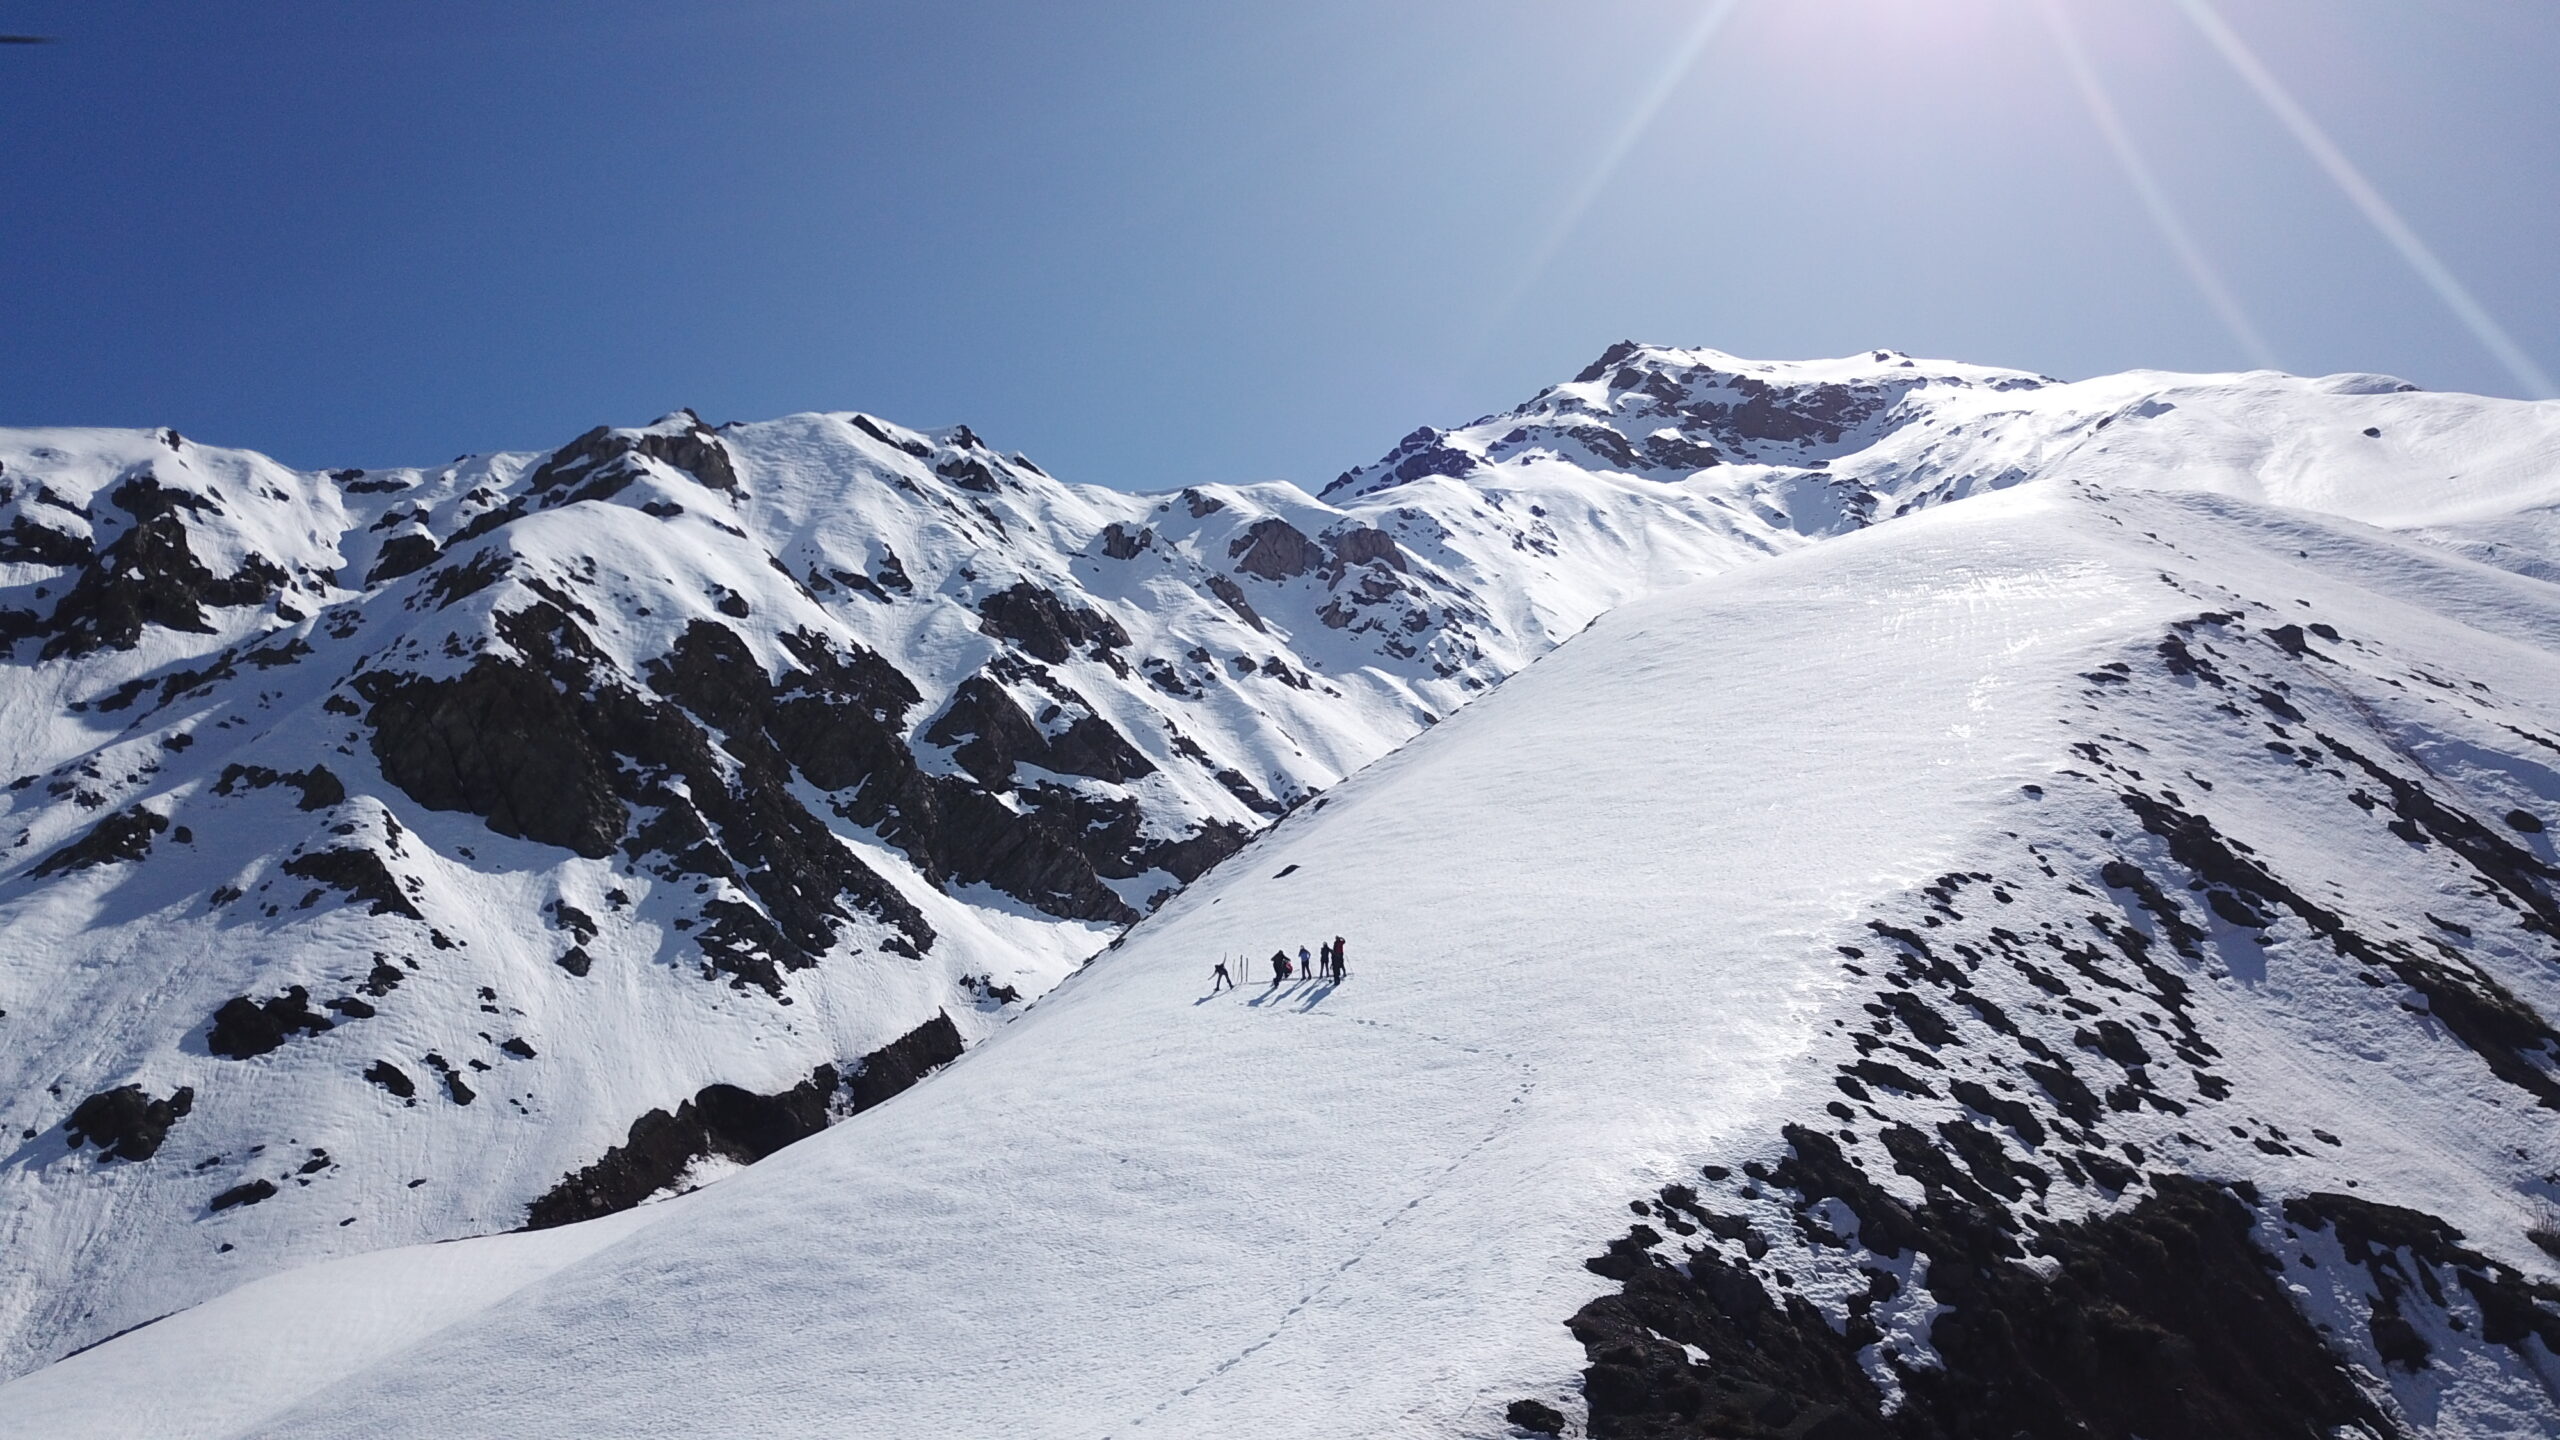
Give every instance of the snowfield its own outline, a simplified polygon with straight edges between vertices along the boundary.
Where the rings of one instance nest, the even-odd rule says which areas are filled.
[[[283,922],[285,971],[170,964],[209,890],[299,811],[281,786],[226,823],[220,866],[167,852],[7,882],[1,1031],[27,1128],[0,1214],[29,1362],[219,1294],[0,1387],[0,1414],[27,1435],[1515,1435],[1547,1421],[1590,1434],[2560,1434],[2560,939],[2560,591],[2560,407],[2420,394],[2377,378],[2119,376],[2071,385],[1890,355],[1788,367],[1628,346],[1513,413],[1408,441],[1312,500],[1285,487],[1201,488],[1244,514],[1033,482],[994,492],[1008,558],[923,536],[894,545],[926,606],[792,592],[891,524],[831,510],[824,416],[723,430],[752,503],[709,512],[781,562],[566,587],[580,556],[638,555],[697,493],[645,455],[639,487],[494,526],[517,565],[463,600],[489,649],[406,620],[344,653],[433,678],[522,647],[507,615],[576,598],[603,677],[643,677],[736,594],[746,653],[781,694],[808,632],[885,657],[919,692],[897,731],[927,774],[970,773],[930,732],[974,674],[1037,689],[987,597],[1026,573],[1126,634],[1042,663],[1156,767],[1139,834],[1230,822],[1237,847],[1186,883],[1114,890],[1137,923],[1070,974],[1111,925],[921,865],[860,782],[829,788],[771,721],[790,791],[931,923],[935,945],[883,953],[897,911],[843,906],[837,948],[775,976],[707,969],[671,924],[713,872],[502,836],[383,777],[379,711],[256,731],[274,772],[325,756],[381,853],[418,856],[420,908],[450,938],[380,1010],[243,1061],[206,1052],[203,1023],[225,994],[271,995],[402,917]],[[524,1234],[497,1234],[632,1121],[718,1082],[770,1097],[825,1064],[817,1132],[688,1194]],[[541,1058],[545,1111],[401,1103],[359,1073],[397,1023],[412,1051],[475,1021],[486,975]],[[107,1161],[49,1131],[74,1099],[126,1080],[198,1091],[153,1158]],[[246,1143],[328,1150],[364,1227],[321,1222],[289,1167],[272,1200],[206,1210]],[[589,977],[555,965],[545,899],[638,888]],[[1313,687],[1192,671],[1193,700],[1142,678],[1196,637],[1276,656]],[[46,719],[56,769],[100,742],[29,638],[10,702]],[[940,1013],[968,1053],[865,1099],[866,1061]],[[748,771],[751,705],[687,680],[657,688]],[[1427,612],[1374,630],[1321,618],[1366,573]],[[1269,954],[1347,936],[1347,982],[1271,984]],[[1271,517],[1299,536],[1388,533],[1402,568],[1328,541],[1293,575]],[[102,800],[188,820],[203,791],[145,784]],[[1273,823],[1209,776],[1222,765],[1291,807]],[[79,835],[57,796],[21,866]],[[1110,569],[1093,557],[1107,524],[1156,537]],[[721,892],[786,918],[744,857]],[[735,1164],[717,1142],[684,1160],[695,1181]],[[1050,771],[1094,800],[1144,787]],[[107,662],[155,674],[152,636]],[[342,599],[377,627],[412,609]],[[971,782],[1028,810],[1032,785]]]

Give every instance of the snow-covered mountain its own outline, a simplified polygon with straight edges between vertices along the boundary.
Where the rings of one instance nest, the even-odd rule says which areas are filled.
[[[429,471],[305,474],[161,434],[8,434],[14,862],[0,889],[0,1042],[20,1144],[0,1182],[18,1370],[262,1275],[272,1277],[0,1390],[48,1433],[590,1433],[1499,1434],[1554,1411],[1596,1434],[2065,1433],[2074,1413],[2142,1433],[2514,1432],[2553,1414],[2552,1162],[2555,858],[2541,825],[2560,803],[2560,552],[2560,408],[2419,393],[2381,378],[2122,376],[2070,385],[1889,354],[1788,366],[1627,345],[1512,413],[1411,438],[1325,488],[1201,486],[1167,497],[1068,487],[975,441],[840,414],[713,429],[690,417]],[[1202,998],[1210,960],[1349,935],[1351,982]],[[682,1199],[631,1209],[878,1103],[983,1036],[983,1050],[892,1103]],[[1139,913],[1153,915],[1035,1011],[1023,1007]],[[582,1224],[421,1250],[388,1247],[592,1216]]]
[[[165,432],[21,431],[0,435],[0,616],[5,875],[0,875],[0,1118],[19,1141],[0,1174],[1,1368],[9,1374],[285,1263],[607,1213],[771,1152],[946,1060],[1290,805],[1381,756],[1622,601],[1855,523],[1843,508],[1771,509],[1756,471],[1616,473],[1534,452],[1486,471],[1500,481],[1378,484],[1329,504],[1288,485],[1205,485],[1162,497],[1067,485],[957,429],[923,434],[850,413],[713,428],[684,412],[640,430],[598,429],[551,453],[463,457],[438,469],[304,472]],[[1945,388],[2014,387],[2026,378],[1939,366]],[[1611,405],[1607,380],[1570,388]]]

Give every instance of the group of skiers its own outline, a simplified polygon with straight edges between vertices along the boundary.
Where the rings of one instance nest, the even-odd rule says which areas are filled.
[[[1337,984],[1348,977],[1345,956],[1346,940],[1338,936],[1328,943],[1320,944],[1315,955],[1300,945],[1294,963],[1284,948],[1271,957],[1272,975],[1271,988],[1275,990],[1297,977]],[[1221,960],[1213,968],[1211,994],[1237,985],[1226,961]]]

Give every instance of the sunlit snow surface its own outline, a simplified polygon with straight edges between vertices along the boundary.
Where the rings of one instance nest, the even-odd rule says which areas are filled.
[[[2385,382],[2133,376],[2016,391],[1954,391],[1828,461],[1914,511],[1668,565],[1728,574],[1625,604],[1491,694],[1293,813],[949,1069],[896,1100],[682,1201],[585,1228],[335,1261],[135,1332],[0,1390],[0,1409],[37,1434],[519,1434],[1494,1435],[1509,1397],[1564,1395],[1584,1356],[1560,1323],[1605,1286],[1580,1264],[1625,1225],[1625,1202],[1708,1161],[1775,1156],[1780,1123],[1818,1117],[1859,991],[1834,950],[1934,875],[2008,863],[2030,842],[2107,908],[2096,868],[2139,832],[2073,745],[2132,740],[2148,775],[2215,779],[2213,815],[2295,876],[2335,884],[2360,914],[2465,919],[2484,937],[2473,958],[2546,1017],[2560,1012],[2549,947],[2379,826],[2343,830],[2335,802],[2267,753],[2260,720],[2224,723],[2182,693],[2092,700],[2092,669],[2145,662],[2167,626],[2213,609],[2260,630],[2317,619],[2347,636],[2315,673],[2322,716],[2352,716],[2479,814],[2560,811],[2560,768],[2511,730],[2560,731],[2560,620],[2539,511],[2560,500],[2560,408],[2398,393]],[[2548,1277],[2553,1264],[2520,1239],[2555,1153],[2548,1119],[2393,994],[2351,983],[2317,942],[2279,928],[2266,949],[2230,933],[2188,974],[2249,1117],[2344,1140],[2310,1157],[2151,1143],[2199,1174],[2255,1178],[2284,1193],[2341,1186],[2448,1217],[2495,1258]],[[1412,492],[1601,486],[1614,500],[1551,525],[1621,534],[1659,521],[1636,487],[1542,452],[1409,483]],[[2494,1365],[2464,1394],[2400,1397],[2433,1434],[2509,1433],[2549,1382]],[[1348,936],[1349,983],[1207,994],[1212,962]],[[1689,480],[1746,513],[1828,480],[1809,469],[1731,464]],[[1604,557],[1572,585],[1561,619],[1682,576],[1631,577]],[[166,1376],[274,1376],[205,1390]]]
[[[421,1308],[416,1342],[279,1417],[245,1405],[201,1432],[297,1435],[816,1433],[1095,1435],[1499,1434],[1499,1400],[1550,1389],[1581,1362],[1559,1322],[1599,1288],[1581,1266],[1624,1196],[1716,1154],[1769,1153],[1775,1127],[1830,1095],[1815,1053],[1846,989],[1831,946],[1859,938],[1867,906],[2022,835],[2076,838],[2117,816],[2055,778],[2084,732],[2130,727],[2163,771],[2199,766],[2246,790],[2251,835],[2357,886],[2407,888],[2413,872],[2369,838],[2288,832],[2282,782],[2245,779],[2254,737],[2166,733],[2084,708],[2080,672],[2137,651],[2204,601],[2303,607],[2377,646],[2492,682],[2495,698],[2446,700],[2448,734],[2497,709],[2540,723],[2560,697],[2560,612],[2539,586],[2355,526],[2210,496],[2102,494],[2051,482],[1955,505],[1624,608],[1495,694],[1287,820],[957,1065],[896,1102],[706,1191],[643,1231],[536,1280],[462,1325]],[[2429,1042],[2383,1001],[2340,1009],[2310,945],[2270,949],[2264,973],[2195,975],[2208,1009],[2255,1044],[2226,1062],[2262,1112],[2347,1136],[2337,1162],[2226,1155],[2226,1169],[2321,1184],[2353,1173],[2371,1198],[2428,1206],[2518,1264],[2515,1143],[2547,1161],[2549,1132],[2454,1046]],[[268,1364],[327,1340],[281,1309],[221,1336],[157,1326],[92,1353],[127,1378],[200,1361],[202,1345]],[[1209,962],[1338,933],[1352,938],[1349,983],[1206,996]],[[42,1374],[0,1400],[56,1406],[36,1433],[73,1434],[96,1407]],[[2549,1014],[2560,993],[2534,963],[2502,977]],[[2550,770],[2509,767],[2500,780],[2548,806]]]

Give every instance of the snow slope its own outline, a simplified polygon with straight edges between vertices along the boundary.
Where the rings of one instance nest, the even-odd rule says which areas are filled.
[[[1709,1156],[1783,1154],[1774,1127],[1821,1115],[1865,994],[1834,949],[1933,878],[2036,863],[1984,848],[2026,801],[2085,865],[2039,912],[2074,925],[2122,802],[2065,807],[2054,766],[2103,775],[2058,726],[2117,650],[2156,668],[2166,617],[2232,610],[2249,646],[2295,664],[2267,586],[2288,544],[2335,592],[2333,618],[2385,615],[2395,680],[2540,674],[2539,585],[2450,558],[2548,564],[2529,518],[2560,502],[2556,407],[2417,394],[2373,378],[2123,376],[2071,385],[1890,355],[1788,366],[1628,346],[1513,413],[1417,436],[1315,499],[1278,484],[1138,497],[1062,485],[968,437],[827,415],[713,430],[688,418],[432,471],[309,475],[152,433],[14,432],[4,450],[22,623],[10,686],[22,860],[0,887],[0,1050],[21,1145],[0,1178],[17,1369],[289,1265],[615,1209],[713,1176],[879,1099],[981,1035],[997,1042],[892,1104],[706,1190],[683,1211],[441,1334],[456,1285],[489,1302],[542,1266],[492,1263],[487,1286],[385,1259],[430,1297],[377,1320],[387,1362],[293,1339],[298,1298],[221,1327],[165,1321],[27,1381],[69,1428],[96,1376],[157,1371],[152,1349],[368,1377],[382,1404],[486,1427],[543,1388],[653,1434],[690,1403],[714,1430],[869,1412],[890,1429],[984,1413],[1026,1433],[1099,1433],[1121,1411],[1182,1432],[1287,1433],[1283,1399],[1420,1431],[1497,1425],[1505,1386],[1562,1403],[1605,1211]],[[2439,777],[2522,807],[2560,798],[2530,743],[2487,721],[2447,730],[2374,679],[2341,704]],[[432,764],[438,711],[486,661],[535,672],[580,745],[471,709],[502,783]],[[1192,1007],[1208,957],[1351,934],[1357,979],[1338,993]],[[2249,823],[2321,836],[2301,865],[2402,899],[2450,882],[2408,865],[2341,792],[2314,823],[2282,803]],[[2246,776],[2214,815],[2267,781],[2266,736],[2165,696],[2134,738]],[[139,1160],[65,1142],[74,1104],[131,1083],[160,1148]],[[1022,1002],[1293,799],[1294,814],[1016,1024]],[[2512,1264],[2523,1159],[2432,1205]],[[245,1060],[214,1052],[208,1019],[233,998],[272,1006],[301,984],[312,1016]],[[199,571],[120,539],[152,521],[112,496],[142,473],[214,504],[164,503]],[[415,917],[349,888],[282,876],[296,856],[348,848],[375,855]],[[734,1369],[740,1389],[669,1395],[646,1366],[583,1373],[636,1328],[667,1366]],[[1457,708],[1620,602],[1777,553],[1789,556],[1611,618],[1484,705]],[[36,876],[46,857],[140,804],[139,860],[112,830],[98,863]],[[239,1433],[294,1397],[252,1386],[191,1433]],[[803,1276],[790,1337],[767,1332],[768,1265]],[[2414,1140],[2383,1134],[2349,1174],[2411,1174]],[[2481,1170],[2481,1116],[2444,1110],[2441,1136]],[[486,1343],[476,1398],[431,1356]],[[590,1303],[622,1329],[525,1338]],[[2330,995],[2300,1006],[2303,1035],[2364,1012]],[[2212,548],[2182,593],[2157,578],[2179,546]],[[1346,786],[1337,781],[1453,711],[1458,718]],[[2269,503],[2423,531],[2417,545]],[[2241,985],[2217,1024],[2283,1010]],[[285,577],[234,606],[251,555]],[[213,1212],[207,1199],[263,1180],[273,1195]],[[1431,1364],[1362,1362],[1394,1339]],[[2544,1014],[2529,966],[2503,983]]]
[[[1979,1321],[2109,1282],[2054,1259],[2186,1211],[2228,1217],[2292,1282],[2207,1250],[2185,1278],[2328,1325],[2309,1367],[2225,1375],[2203,1336],[2169,1391],[2285,1402],[2294,1431],[2104,1413],[2109,1433],[2549,1433],[2560,1267],[2524,1237],[2554,1200],[2553,849],[2532,823],[2560,808],[2560,605],[2546,585],[2362,524],[2177,485],[2162,471],[2111,486],[2052,479],[1942,507],[1622,608],[1484,700],[1280,822],[950,1069],[891,1102],[697,1194],[684,1207],[327,1386],[231,1413],[229,1434],[1509,1434],[1505,1406],[1536,1397],[1598,1433],[1864,1433],[2020,1414],[1978,1394]],[[1340,933],[1352,938],[1349,982],[1207,993],[1208,962]],[[148,1375],[207,1343],[164,1325],[101,1346],[90,1374]],[[82,1403],[43,1373],[0,1394],[57,1434],[85,1433]],[[228,1346],[262,1362],[298,1354],[312,1332],[275,1307]],[[1646,1430],[1734,1403],[1765,1431]]]

